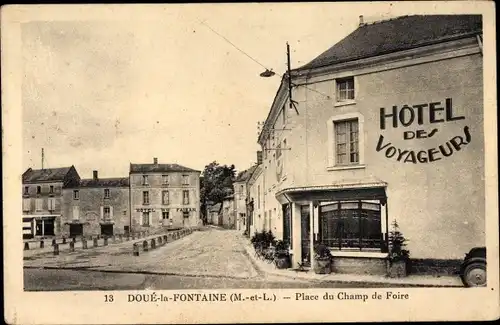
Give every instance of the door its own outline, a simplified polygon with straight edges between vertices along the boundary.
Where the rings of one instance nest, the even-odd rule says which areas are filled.
[[[83,236],[83,224],[70,224],[69,227],[70,233],[70,237],[73,238],[79,236]]]
[[[108,236],[113,236],[113,224],[101,224],[101,235]]]
[[[37,219],[35,225],[36,223],[36,227],[35,234],[37,236],[43,236],[43,220],[41,219]]]
[[[310,253],[310,210],[309,205],[301,206],[301,234],[302,262],[306,265],[310,265],[311,260]]]
[[[51,218],[43,220],[43,235],[46,236],[54,236],[55,234],[55,218]]]

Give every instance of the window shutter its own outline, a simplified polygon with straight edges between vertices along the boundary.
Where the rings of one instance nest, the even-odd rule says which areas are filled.
[[[149,214],[148,212],[149,222],[148,220],[150,226],[151,224],[152,226],[152,214],[153,214],[151,211]]]
[[[102,205],[100,208],[100,218],[103,219],[104,215],[104,208]]]
[[[110,218],[113,218],[113,206],[111,206],[109,207],[110,211]]]

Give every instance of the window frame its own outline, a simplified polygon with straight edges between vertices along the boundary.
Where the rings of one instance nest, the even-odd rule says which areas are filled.
[[[143,211],[141,215],[141,226],[144,227],[149,227],[150,225],[150,212],[146,211]],[[147,215],[147,219],[145,218]],[[147,222],[144,221],[147,220]]]
[[[169,185],[169,176],[168,174],[164,174],[163,176],[162,174],[162,185]]]
[[[24,190],[23,195],[25,195],[25,196],[29,195],[29,186],[24,186]]]
[[[110,197],[110,190],[111,189],[108,188],[104,189],[104,197],[105,199],[109,199]]]
[[[169,205],[170,203],[170,195],[168,190],[163,190],[162,193],[162,205]]]
[[[327,127],[328,139],[327,144],[328,164],[325,168],[330,171],[345,169],[352,169],[365,168],[365,144],[364,121],[364,116],[358,112],[356,112],[338,115],[334,115],[327,120]],[[358,122],[358,161],[359,162],[345,165],[337,164],[336,131],[335,133],[336,123],[338,123],[356,119]]]
[[[148,175],[142,175],[142,185],[145,186],[149,185],[149,182]]]
[[[142,199],[143,205],[149,205],[150,203],[149,191],[143,191],[142,194]]]
[[[111,207],[109,206],[104,206],[103,209],[103,218],[104,220],[108,220],[111,219]],[[108,211],[106,214],[106,210],[108,210]]]
[[[189,185],[189,175],[182,175],[182,185],[187,186],[185,185]]]
[[[349,120],[337,121],[333,123],[335,143],[334,144],[336,153],[334,158],[335,160],[335,166],[350,166],[359,164],[359,123],[357,119],[351,119]],[[339,142],[339,130],[341,125],[345,129],[343,134],[345,139],[343,142]],[[338,151],[340,145],[345,145],[345,152],[341,154]],[[345,161],[339,161],[339,155],[345,156]],[[354,140],[353,134],[357,134],[357,138],[358,139]],[[357,146],[357,150],[353,152],[353,147]],[[352,155],[356,155],[357,158],[354,160]],[[353,131],[353,124],[356,128],[354,133]]]
[[[189,191],[190,190],[183,190],[182,199],[183,205],[188,205],[190,204]],[[187,195],[184,194],[188,193],[187,194]]]
[[[73,200],[79,200],[80,196],[79,198],[79,190],[73,190]]]
[[[343,77],[337,78],[335,80],[335,102],[340,105],[345,104],[354,103],[356,99],[357,92],[356,91],[357,87],[356,86],[356,78],[353,76],[345,76],[347,77]],[[345,91],[346,95],[346,99],[342,99],[341,100],[340,95],[342,91]],[[347,83],[352,80],[352,88],[347,88]],[[340,89],[341,85],[343,84],[346,83],[346,89],[344,90]],[[348,94],[352,89],[352,97],[354,98],[348,98]]]
[[[170,218],[169,211],[162,211],[162,220],[169,220]]]

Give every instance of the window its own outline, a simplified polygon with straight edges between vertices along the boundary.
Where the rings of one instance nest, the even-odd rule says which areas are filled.
[[[148,177],[147,175],[143,175],[142,178],[143,178],[142,181],[142,185],[149,185],[148,181]]]
[[[23,199],[23,211],[25,211],[26,212],[31,210],[31,199],[27,198],[29,199]]]
[[[336,98],[337,102],[343,102],[347,101],[354,100],[354,79],[355,78],[351,77],[350,78],[338,79],[336,81]]]
[[[147,191],[143,191],[143,205],[148,205],[149,203],[149,192]]]
[[[112,218],[111,217],[111,214],[110,207],[104,207],[103,210],[103,216],[105,220],[108,219]]]
[[[167,191],[162,191],[162,204],[167,205],[169,204],[169,192]]]
[[[183,211],[183,218],[189,218],[189,211]]]
[[[163,211],[162,214],[162,219],[164,220],[169,219],[169,212],[167,211]]]
[[[28,195],[29,193],[29,188],[30,187],[26,186],[24,188],[24,195]]]
[[[162,175],[162,184],[167,185],[169,184],[169,179],[168,175]]]
[[[183,185],[189,185],[189,176],[187,175],[183,175],[182,178]]]
[[[49,190],[49,194],[54,194],[54,186],[52,185],[50,185]]]
[[[104,198],[110,198],[110,190],[108,189],[104,189]]]
[[[150,225],[149,218],[149,212],[143,212],[142,215],[142,226],[148,226]]]
[[[343,165],[358,164],[359,162],[358,120],[350,120],[346,121],[340,121],[334,123],[335,133],[335,148],[336,156],[335,161],[336,165]]]
[[[49,198],[48,201],[48,210],[51,211],[55,211],[56,203],[55,198]]]
[[[340,249],[370,250],[382,248],[381,217],[381,213],[380,204],[361,201],[342,201],[320,206],[319,212],[321,241],[330,247]]]
[[[73,199],[75,200],[79,200],[79,190],[74,190],[73,193]]]
[[[43,207],[42,209],[43,203],[43,199],[36,199],[35,202],[35,207],[36,211],[42,211]]]
[[[189,204],[189,192],[188,190],[184,190],[183,193],[183,204]]]
[[[41,186],[37,186],[37,195],[41,194]]]
[[[73,206],[73,209],[72,214],[73,220],[79,220],[79,206]]]

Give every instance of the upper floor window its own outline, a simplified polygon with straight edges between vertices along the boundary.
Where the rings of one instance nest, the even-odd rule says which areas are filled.
[[[148,191],[144,191],[143,194],[143,204],[145,205],[149,204],[149,193]]]
[[[51,211],[55,211],[56,207],[56,202],[55,198],[49,198],[48,201],[48,210]]]
[[[142,178],[142,185],[149,185],[148,181],[148,177],[147,175],[143,175]]]
[[[24,188],[24,195],[28,195],[29,193],[29,188],[30,187],[26,186]]]
[[[103,213],[104,219],[110,219],[111,215],[110,207],[104,207],[103,209]]]
[[[104,189],[104,198],[110,198],[110,189]]]
[[[182,178],[182,184],[185,185],[189,185],[189,176],[187,175],[183,175]]]
[[[41,194],[41,186],[37,186],[37,195]]]
[[[334,122],[335,134],[335,141],[336,157],[335,159],[336,165],[344,165],[359,164],[359,154],[358,121],[357,119],[353,120],[343,121]]]
[[[30,211],[31,209],[31,199],[27,198],[28,199],[23,199],[23,211]]]
[[[53,194],[54,192],[54,186],[52,185],[50,185],[49,190],[49,194]]]
[[[73,193],[73,198],[74,200],[78,200],[79,198],[79,190],[74,190]]]
[[[162,204],[167,205],[169,204],[169,192],[167,191],[162,191]]]
[[[183,191],[183,204],[189,204],[189,192],[190,191],[187,190]]]
[[[169,179],[168,175],[162,175],[162,184],[167,185],[169,184]]]
[[[42,211],[43,207],[43,199],[39,198],[41,199],[36,199],[35,202],[35,210],[38,211]]]
[[[336,79],[336,101],[338,102],[342,102],[354,100],[355,91],[354,88],[354,78],[352,77],[348,77],[350,78]]]

